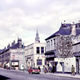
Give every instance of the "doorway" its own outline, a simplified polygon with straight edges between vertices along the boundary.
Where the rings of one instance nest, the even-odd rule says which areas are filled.
[[[79,74],[79,59],[76,59],[76,74]]]

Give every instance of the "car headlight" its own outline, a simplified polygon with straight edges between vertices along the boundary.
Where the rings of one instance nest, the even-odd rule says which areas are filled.
[[[34,72],[34,71],[35,70],[31,71]]]

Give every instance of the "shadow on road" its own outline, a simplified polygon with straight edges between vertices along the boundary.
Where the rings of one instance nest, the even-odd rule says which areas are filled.
[[[5,80],[10,79],[10,78],[0,75],[0,80]]]

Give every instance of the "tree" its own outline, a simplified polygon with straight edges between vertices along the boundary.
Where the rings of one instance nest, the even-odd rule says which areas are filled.
[[[65,35],[60,35],[59,39],[58,40],[58,49],[59,57],[64,58],[72,56],[72,43],[71,36],[67,35],[63,36]]]

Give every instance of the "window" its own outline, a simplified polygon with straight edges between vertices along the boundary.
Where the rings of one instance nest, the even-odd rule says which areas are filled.
[[[45,53],[46,51],[46,46],[45,48]]]
[[[50,42],[48,40],[47,42],[47,46],[50,46]]]
[[[41,53],[44,53],[44,47],[41,47]]]
[[[51,42],[51,48],[52,50],[53,43],[52,39]]]
[[[55,38],[54,40],[54,45],[55,43]]]
[[[37,59],[37,65],[42,65],[42,59]]]
[[[40,52],[40,48],[38,46],[36,50],[38,51],[36,51],[38,55]]]
[[[45,66],[46,64],[46,58],[45,60]]]
[[[52,43],[52,39],[51,42],[51,47],[53,44]]]

